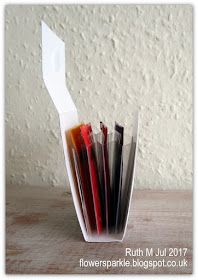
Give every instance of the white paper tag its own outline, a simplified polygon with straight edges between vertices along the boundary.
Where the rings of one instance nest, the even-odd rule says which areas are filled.
[[[42,65],[43,77],[45,84],[54,103],[59,114],[71,111],[77,112],[76,107],[70,95],[66,86],[65,79],[65,43],[61,39],[57,37],[55,33],[51,31],[47,25],[42,21]]]

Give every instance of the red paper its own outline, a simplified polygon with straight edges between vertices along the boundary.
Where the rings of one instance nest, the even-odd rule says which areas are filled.
[[[96,159],[92,145],[92,129],[90,124],[86,124],[88,125],[82,125],[81,128],[81,134],[85,144],[87,150],[89,165],[89,170],[91,181],[92,190],[94,206],[96,222],[97,230],[97,231],[99,235],[102,231],[102,221],[101,204],[99,190],[99,181],[97,171]]]

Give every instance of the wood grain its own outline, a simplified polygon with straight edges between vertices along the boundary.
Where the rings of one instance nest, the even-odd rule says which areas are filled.
[[[183,273],[187,274],[192,273],[192,192],[186,191],[139,191],[135,190],[133,195],[132,204],[126,236],[123,243],[86,243],[83,239],[70,194],[65,193],[62,188],[18,187],[7,187],[6,196],[6,273],[13,274],[78,274],[82,273],[87,274],[115,274],[148,274],[174,274]],[[188,263],[188,267],[163,267],[154,269],[149,269],[129,267],[109,268],[100,267],[84,268],[80,267],[79,261],[82,257],[85,260],[116,260],[125,256],[125,247],[146,249],[147,248],[168,248],[172,247],[181,248],[185,247],[188,248],[186,259]],[[178,261],[183,258],[176,257],[170,259]],[[127,261],[132,258],[126,257]],[[167,260],[171,258],[166,257]]]

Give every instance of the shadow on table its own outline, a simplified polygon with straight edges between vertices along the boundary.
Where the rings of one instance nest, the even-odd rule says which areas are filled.
[[[77,218],[74,206],[72,201],[64,201],[60,200],[62,201],[57,201],[57,202],[50,205],[50,210],[48,216],[48,226],[50,226],[52,231],[56,230],[57,237],[66,238],[68,242],[69,241],[82,241],[84,240],[82,234]]]

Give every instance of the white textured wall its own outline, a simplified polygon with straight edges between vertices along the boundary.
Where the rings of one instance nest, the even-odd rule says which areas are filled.
[[[191,188],[192,180],[192,5],[102,5],[26,6],[22,5],[16,6],[6,6],[5,13],[5,33],[6,38],[5,59],[6,66],[5,71],[6,81],[5,85],[6,115],[6,169],[7,183],[11,184],[64,186],[67,180],[59,128],[58,115],[43,83],[41,69],[41,32],[40,23],[43,19],[66,43],[67,71],[66,75],[68,87],[79,111],[81,119],[92,122],[95,127],[101,119],[112,127],[114,119],[124,124],[129,133],[134,112],[137,108],[142,113],[136,179],[136,187],[143,188],[166,189],[186,189]]]

